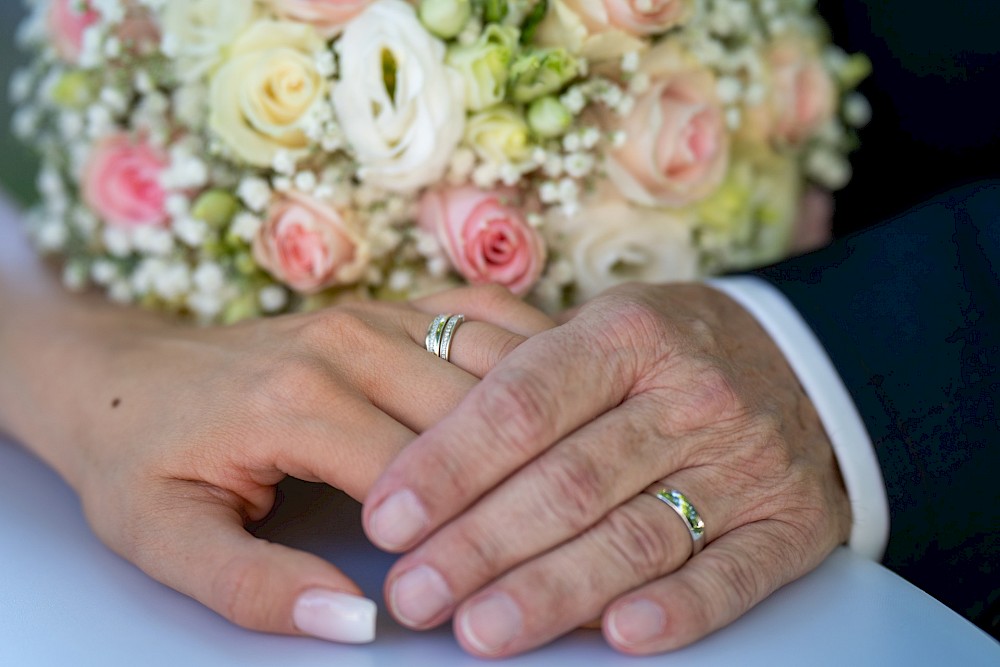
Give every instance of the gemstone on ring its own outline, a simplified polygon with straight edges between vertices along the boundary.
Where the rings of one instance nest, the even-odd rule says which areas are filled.
[[[671,508],[682,518],[691,536],[695,553],[700,549],[705,530],[705,524],[695,508],[685,495],[678,491],[660,487],[658,490],[649,490],[648,493]]]

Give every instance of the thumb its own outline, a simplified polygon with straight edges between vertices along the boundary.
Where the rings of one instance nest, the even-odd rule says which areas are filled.
[[[216,493],[199,486],[195,491],[183,494],[183,500],[172,498],[171,513],[146,513],[151,520],[136,538],[134,552],[125,555],[153,578],[197,600],[239,626],[258,631],[294,635],[307,635],[335,642],[366,643],[375,640],[376,603],[362,596],[360,589],[334,566],[317,556],[253,537],[244,528],[242,514],[222,501]]]

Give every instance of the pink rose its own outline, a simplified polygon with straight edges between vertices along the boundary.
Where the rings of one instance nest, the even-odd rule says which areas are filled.
[[[815,46],[803,40],[788,39],[773,46],[766,57],[771,70],[773,124],[771,128],[771,137],[781,143],[799,144],[811,136],[833,116],[837,97],[837,93],[833,80],[815,51]]]
[[[153,14],[148,9],[131,5],[126,17],[115,32],[129,53],[146,56],[150,54],[159,46],[161,38],[160,29]]]
[[[270,0],[270,4],[278,14],[284,18],[312,24],[326,37],[332,37],[340,33],[346,23],[363,11],[372,0]]]
[[[88,28],[99,20],[100,14],[93,9],[89,0],[52,0],[48,15],[48,26],[54,46],[59,56],[68,62],[76,64],[79,60],[83,46],[84,33]]]
[[[610,23],[626,32],[637,35],[650,35],[662,33],[686,20],[693,8],[693,2],[689,0],[602,0]]]
[[[468,186],[427,191],[421,200],[418,223],[423,230],[435,234],[455,269],[471,284],[500,284],[519,296],[530,291],[540,276],[545,263],[546,253],[544,241],[536,230],[528,224],[519,209],[504,204],[505,192],[486,192]]]
[[[678,207],[706,198],[721,182],[727,169],[729,157],[729,139],[722,108],[716,97],[716,79],[709,70],[666,42],[648,54],[640,71],[650,76],[650,87],[638,98],[633,111],[618,122],[626,137],[624,144],[610,153],[607,162],[608,175],[626,197],[639,204]]]
[[[284,284],[301,293],[312,294],[334,285],[356,282],[361,276],[368,263],[367,246],[354,226],[339,212],[321,201],[302,193],[289,193],[272,206],[253,243],[253,253],[257,263]]]
[[[125,134],[117,134],[103,140],[94,146],[85,167],[81,185],[84,202],[109,225],[124,227],[166,224],[168,217],[165,206],[165,194],[160,182],[160,177],[168,162],[168,158],[162,151],[143,140],[133,138]]]
[[[618,59],[625,54],[645,50],[648,45],[646,37],[660,34],[683,24],[692,17],[696,8],[696,0],[550,0],[545,17],[537,29],[536,40],[541,45],[562,47],[595,63]]]

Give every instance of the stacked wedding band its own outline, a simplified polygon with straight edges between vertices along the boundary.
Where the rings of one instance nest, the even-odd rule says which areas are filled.
[[[705,524],[691,502],[680,491],[654,487],[648,490],[647,493],[665,504],[675,511],[682,519],[691,536],[693,543],[693,549],[692,556],[698,553],[704,545]]]
[[[458,328],[465,320],[464,315],[457,315],[443,314],[437,316],[432,322],[428,329],[425,344],[427,351],[432,353],[444,360],[449,361],[451,345],[454,335]]]

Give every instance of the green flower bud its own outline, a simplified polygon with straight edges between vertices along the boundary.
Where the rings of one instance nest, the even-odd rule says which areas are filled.
[[[454,45],[449,49],[446,60],[449,65],[461,74],[465,84],[466,98],[466,107],[473,111],[479,111],[503,101],[508,80],[510,65],[517,45],[519,34],[516,28],[490,24],[475,43],[465,46]]]
[[[855,88],[872,73],[872,66],[871,62],[867,56],[863,54],[855,54],[848,57],[841,66],[837,72],[837,77],[842,88],[846,90],[850,90]]]
[[[558,92],[570,81],[577,77],[580,71],[577,60],[563,48],[553,48],[533,51],[525,54],[518,58],[511,67],[510,75],[511,81],[511,97],[515,102],[527,103],[540,97]]]
[[[244,320],[252,319],[260,317],[261,313],[256,294],[256,290],[252,290],[250,293],[244,294],[229,303],[222,314],[221,320],[223,324],[228,325],[234,324]]]
[[[252,255],[246,252],[244,252],[237,255],[234,259],[234,266],[238,272],[246,276],[253,276],[259,269]]]
[[[563,104],[555,96],[544,96],[531,103],[527,115],[528,125],[537,136],[548,139],[561,136],[566,132],[573,122],[573,116]]]
[[[510,106],[499,105],[473,115],[468,121],[465,133],[465,141],[482,159],[499,164],[519,162],[528,158],[531,148],[528,125],[519,112]]]
[[[223,227],[229,223],[238,211],[239,205],[235,197],[229,192],[219,189],[206,191],[198,197],[194,203],[192,210],[193,217],[203,221],[212,227],[218,229]]]
[[[471,15],[471,0],[422,0],[419,7],[419,17],[424,26],[433,34],[443,39],[450,39],[455,37],[463,30]]]
[[[52,91],[52,99],[58,105],[66,108],[81,109],[91,102],[93,95],[89,77],[84,71],[69,71],[59,79]]]

